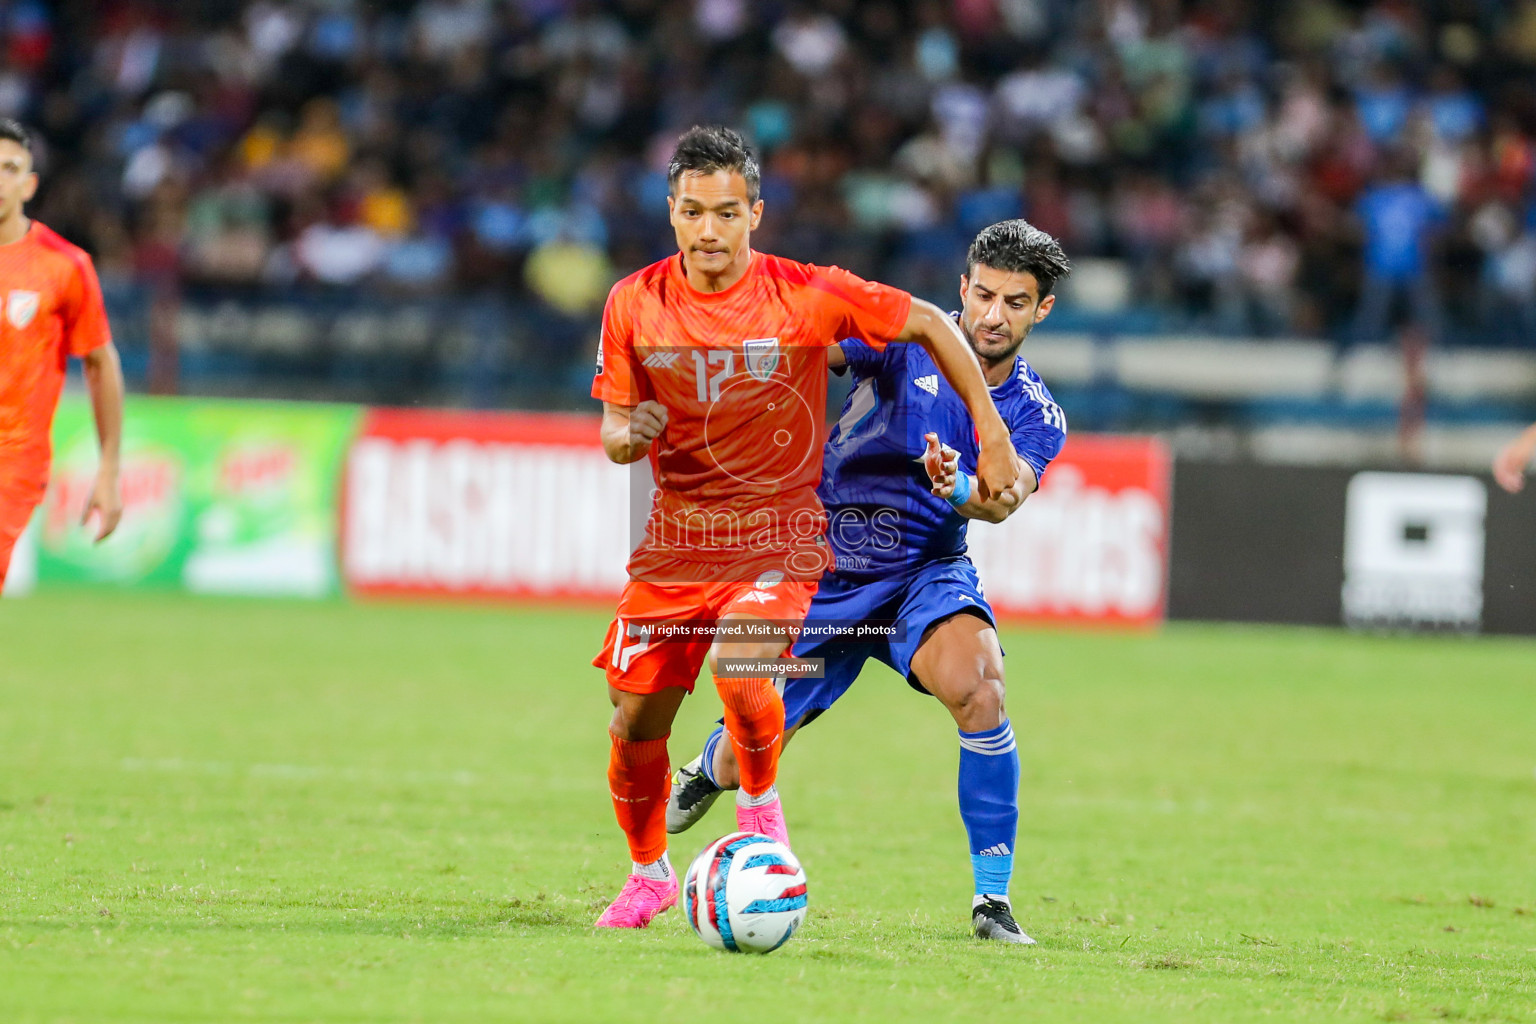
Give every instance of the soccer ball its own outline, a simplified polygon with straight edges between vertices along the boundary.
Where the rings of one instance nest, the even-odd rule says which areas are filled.
[[[709,844],[691,863],[683,884],[684,910],[689,924],[699,937],[715,948],[735,952],[769,953],[787,942],[804,919],[808,902],[806,876],[799,862],[788,847],[762,834],[736,831]]]

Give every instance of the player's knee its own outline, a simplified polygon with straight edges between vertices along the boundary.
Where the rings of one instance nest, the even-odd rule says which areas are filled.
[[[636,716],[623,705],[617,705],[614,709],[609,728],[610,733],[619,739],[629,741],[638,741],[642,739],[639,733],[639,724]]]
[[[615,705],[613,714],[610,721],[609,731],[619,739],[632,742],[640,742],[663,738],[670,733],[670,723],[663,723],[656,714],[647,712],[643,707],[627,702],[622,702]]]
[[[615,707],[610,721],[609,730],[611,734],[621,740],[634,741],[640,739],[636,734],[636,723],[633,715],[626,713],[626,709],[621,705]]]
[[[1004,694],[1004,683],[1001,674],[988,671],[977,676],[970,685],[957,689],[946,702],[958,726],[964,731],[977,731],[997,727],[1005,717]]]
[[[724,644],[714,643],[710,647],[707,659],[708,666],[712,676],[718,681],[720,677],[721,665],[722,661],[733,656],[726,653]]]

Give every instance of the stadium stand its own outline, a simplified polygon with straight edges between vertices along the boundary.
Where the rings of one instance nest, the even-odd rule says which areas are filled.
[[[580,406],[597,311],[612,279],[668,249],[661,160],[677,131],[698,120],[741,124],[765,156],[763,247],[802,260],[843,264],[944,302],[953,292],[963,242],[984,222],[1021,214],[1061,237],[1079,266],[1058,312],[1033,346],[1044,373],[1061,373],[1084,427],[1160,427],[1201,409],[1349,424],[1387,422],[1402,379],[1395,355],[1352,336],[1363,274],[1358,200],[1399,163],[1446,215],[1428,244],[1446,327],[1432,360],[1430,417],[1529,415],[1536,396],[1528,354],[1536,324],[1536,93],[1525,84],[1536,58],[1536,6],[1292,0],[1272,4],[1038,0],[755,2],[748,0],[443,0],[61,4],[22,0],[4,9],[0,112],[28,120],[47,139],[37,216],[93,252],[100,266],[131,379],[150,375],[152,339],[178,355],[183,390],[482,405]]]

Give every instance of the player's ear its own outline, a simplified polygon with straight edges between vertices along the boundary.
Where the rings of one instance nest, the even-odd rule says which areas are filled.
[[[33,171],[28,174],[26,182],[22,190],[21,197],[23,202],[28,202],[34,197],[39,183],[39,176],[37,172]]]
[[[1039,302],[1033,322],[1037,324],[1045,319],[1050,312],[1054,305],[1055,297],[1054,293],[1046,296]]]
[[[969,285],[969,281],[968,274],[962,274],[960,278],[960,284],[959,293],[963,303],[968,291]]]
[[[755,230],[758,228],[764,208],[764,202],[760,197],[750,208],[749,230]]]

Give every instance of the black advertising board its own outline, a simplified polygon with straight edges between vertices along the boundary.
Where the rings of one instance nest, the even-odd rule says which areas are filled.
[[[1529,481],[1525,490],[1516,495],[1509,495],[1493,483],[1490,476],[1487,527],[1487,552],[1484,588],[1485,602],[1482,630],[1491,633],[1536,634],[1536,480]]]
[[[1536,633],[1536,485],[1514,497],[1497,488],[1489,476],[1177,460],[1174,469],[1169,595],[1169,618],[1499,633]]]

